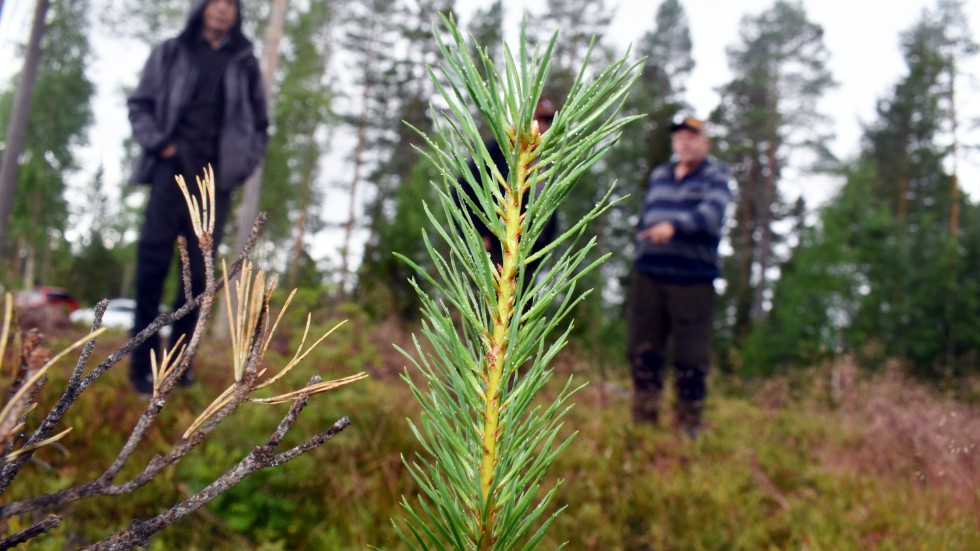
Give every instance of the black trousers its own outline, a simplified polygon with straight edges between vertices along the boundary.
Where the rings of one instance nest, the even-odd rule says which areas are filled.
[[[136,313],[132,334],[136,335],[145,328],[158,316],[165,281],[175,253],[177,237],[182,234],[187,240],[190,263],[192,295],[196,296],[203,292],[205,287],[204,259],[194,232],[186,202],[174,176],[182,172],[189,192],[196,193],[197,187],[194,173],[189,169],[181,169],[181,163],[174,157],[160,162],[153,176],[149,198],[137,247],[136,294]],[[130,374],[131,379],[150,377],[150,350],[156,350],[158,361],[160,357],[160,336],[155,333],[132,352]],[[215,202],[214,253],[223,238],[223,230],[231,205],[229,193],[216,193]],[[170,339],[173,344],[183,333],[187,342],[197,322],[198,313],[196,309],[174,323]],[[174,312],[186,303],[183,279],[178,268],[179,287],[173,307]],[[203,172],[197,169],[198,176]]]
[[[663,375],[669,340],[673,339],[673,356],[675,367],[675,384],[678,400],[686,402],[700,402],[706,395],[706,377],[710,368],[712,330],[715,299],[715,291],[712,283],[685,285],[661,283],[640,272],[634,272],[629,318],[628,352],[636,394],[658,396],[664,387]]]

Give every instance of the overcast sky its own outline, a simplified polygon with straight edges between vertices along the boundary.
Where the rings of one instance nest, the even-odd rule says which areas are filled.
[[[840,159],[854,157],[858,152],[862,123],[874,121],[876,102],[891,91],[894,85],[905,73],[904,61],[899,50],[899,35],[916,23],[925,8],[935,9],[936,0],[802,0],[809,19],[823,27],[825,43],[830,53],[830,70],[838,86],[828,92],[820,105],[821,111],[833,119],[836,138],[831,148]],[[740,22],[745,15],[757,15],[773,5],[774,0],[681,0],[689,20],[696,66],[688,82],[686,98],[700,116],[706,116],[719,102],[718,88],[732,78],[727,63],[726,48],[740,43],[739,32]],[[618,6],[609,36],[624,48],[630,43],[638,43],[643,34],[653,28],[656,10],[661,2],[653,0],[605,0],[608,6]],[[811,203],[822,203],[833,193],[835,184],[824,179],[807,180],[799,182],[785,181],[781,184],[788,196],[802,192]],[[980,198],[980,159],[974,154],[959,156],[960,182],[975,202]],[[969,82],[962,80],[959,98],[965,99],[980,93],[980,56],[976,56],[964,71],[976,76]],[[968,0],[963,4],[975,37],[980,30],[980,0]],[[958,107],[962,120],[980,117],[980,102],[960,101]],[[516,20],[521,9],[541,3],[521,0],[507,3],[510,16]],[[485,5],[483,0],[462,0],[461,5]],[[977,131],[968,137],[964,131],[959,139],[972,138],[973,143],[980,142]]]
[[[833,119],[836,137],[831,149],[841,158],[850,158],[858,152],[861,122],[873,121],[875,101],[888,94],[905,69],[898,47],[899,34],[915,23],[924,8],[933,8],[936,0],[803,0],[809,19],[823,26],[830,56],[830,69],[839,86],[827,94],[820,108]],[[93,43],[98,57],[91,66],[91,76],[100,89],[93,108],[96,120],[84,155],[89,175],[100,162],[105,165],[107,185],[118,185],[123,179],[120,142],[130,133],[120,89],[125,85],[133,85],[148,52],[148,45],[122,41],[97,33]],[[688,84],[687,99],[702,117],[718,103],[717,88],[730,79],[725,48],[739,43],[739,22],[745,14],[758,14],[772,5],[772,0],[682,0],[690,21],[696,66]],[[15,58],[12,43],[26,40],[34,0],[6,0],[0,24],[0,79],[6,81],[20,66],[20,60]],[[623,48],[653,27],[657,0],[606,0],[607,5],[616,10],[609,36]],[[811,204],[825,201],[839,184],[825,179],[802,178],[782,183],[789,197],[802,192]],[[980,165],[976,154],[963,153],[959,161],[960,181],[973,200],[980,199]],[[511,24],[516,24],[523,10],[542,3],[511,0],[505,4]],[[974,34],[980,29],[980,0],[968,0],[964,5]],[[457,0],[460,17],[465,25],[475,7],[485,6],[490,0]],[[962,119],[980,118],[980,102],[962,101],[959,109]],[[980,88],[977,78],[961,80],[959,98],[975,97]],[[980,79],[980,55],[965,70]],[[961,133],[961,140],[980,142],[976,134]]]

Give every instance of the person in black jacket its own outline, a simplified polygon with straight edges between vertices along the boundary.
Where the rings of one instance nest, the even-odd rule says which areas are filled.
[[[501,244],[499,238],[493,234],[492,230],[484,225],[474,213],[470,212],[470,216],[476,229],[483,239],[484,245],[494,265],[501,265],[503,261]],[[538,102],[534,114],[534,119],[538,125],[539,132],[543,134],[549,129],[557,111],[554,102],[549,98],[543,95]],[[488,154],[504,180],[508,179],[509,169],[505,155],[500,146],[494,139],[486,142]],[[557,231],[557,216],[553,215],[548,221],[541,234],[533,246],[532,251],[536,252],[547,246],[555,239]],[[529,276],[525,283],[529,285],[541,260],[537,260],[529,265],[526,272]],[[467,166],[479,183],[480,179],[479,168],[475,160],[471,159]],[[460,184],[474,202],[476,201],[475,193],[461,177]],[[529,199],[529,193],[524,196],[523,206],[526,210]],[[463,202],[456,200],[462,206]]]
[[[251,41],[242,32],[241,3],[237,0],[192,0],[185,30],[154,48],[144,66],[137,87],[127,100],[133,137],[141,149],[131,180],[151,187],[137,249],[135,336],[158,317],[164,282],[170,267],[178,235],[184,235],[188,242],[191,267],[191,292],[196,296],[205,289],[204,263],[182,194],[174,179],[180,173],[190,184],[210,163],[216,176],[214,250],[218,249],[231,203],[231,192],[253,172],[264,155],[268,140],[268,112],[261,76]],[[146,395],[153,394],[149,351],[159,348],[159,336],[154,334],[131,353],[130,380],[137,392]],[[197,321],[196,311],[173,323],[172,343],[182,335],[189,337]],[[184,278],[180,279],[174,310],[185,304]],[[192,383],[194,375],[188,368],[181,382]]]

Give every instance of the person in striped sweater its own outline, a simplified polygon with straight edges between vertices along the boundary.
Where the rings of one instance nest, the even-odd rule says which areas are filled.
[[[711,362],[711,343],[715,297],[714,281],[719,275],[718,247],[724,225],[725,210],[732,199],[729,168],[710,156],[711,142],[705,122],[692,116],[680,115],[671,125],[673,160],[654,169],[649,178],[642,212],[637,226],[634,259],[634,272],[629,309],[628,352],[634,386],[632,410],[634,421],[656,423],[664,384],[663,379],[669,343],[672,339],[676,394],[675,425],[695,439],[702,427],[702,412],[707,390],[706,378]]]

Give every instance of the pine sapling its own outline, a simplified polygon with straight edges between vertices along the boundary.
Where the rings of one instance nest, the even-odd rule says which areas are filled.
[[[580,277],[603,260],[590,261],[595,239],[582,240],[586,226],[611,206],[608,193],[593,209],[540,251],[532,247],[575,184],[616,141],[623,126],[636,117],[619,117],[620,108],[638,74],[639,62],[627,63],[628,54],[595,75],[588,72],[588,54],[561,110],[544,133],[532,117],[547,78],[558,33],[529,53],[523,23],[517,56],[505,44],[503,66],[499,69],[481,48],[475,60],[453,21],[445,17],[433,29],[444,61],[439,71],[428,70],[446,107],[433,110],[434,136],[421,135],[428,147],[419,151],[435,165],[442,179],[436,183],[438,202],[424,208],[441,245],[422,235],[435,270],[429,274],[409,258],[400,257],[416,269],[431,291],[412,281],[422,302],[424,347],[416,338],[414,354],[403,350],[420,375],[417,381],[407,370],[403,377],[423,407],[419,424],[408,422],[426,453],[405,462],[420,489],[417,505],[403,497],[404,523],[395,525],[404,542],[414,549],[535,549],[557,513],[541,521],[557,488],[539,494],[546,469],[574,437],[558,437],[575,388],[570,378],[551,404],[534,400],[553,374],[548,364],[567,343],[570,326],[558,333],[571,311],[589,293],[575,289]],[[476,116],[483,117],[510,166],[506,179],[496,167],[479,132]],[[475,223],[487,226],[502,249],[502,263],[494,265]],[[471,156],[479,169],[475,173],[467,167]]]

